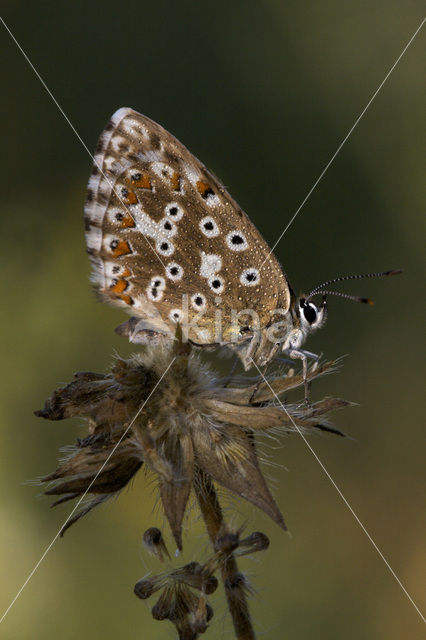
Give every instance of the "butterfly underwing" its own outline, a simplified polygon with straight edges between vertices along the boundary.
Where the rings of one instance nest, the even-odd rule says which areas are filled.
[[[290,310],[291,292],[286,276],[257,229],[215,176],[180,142],[157,123],[129,108],[121,108],[114,114],[102,133],[97,146],[85,206],[86,241],[93,268],[92,279],[102,298],[125,309],[142,322],[132,324],[148,334],[173,336],[186,311],[189,323],[188,339],[199,345],[246,343],[255,328],[262,330],[271,325],[274,310],[280,309],[284,315]]]

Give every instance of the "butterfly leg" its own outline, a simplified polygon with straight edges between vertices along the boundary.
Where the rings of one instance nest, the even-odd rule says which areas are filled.
[[[236,356],[235,357],[229,373],[226,377],[224,382],[223,385],[224,388],[228,386],[231,380],[238,363],[240,357]]]
[[[302,361],[303,373],[304,386],[305,394],[305,401],[308,405],[310,403],[309,394],[309,390],[310,384],[307,378],[308,374],[308,358],[311,358],[318,362],[319,357],[318,355],[308,351],[300,349],[293,349],[288,352],[291,359],[298,359]]]
[[[254,332],[247,347],[245,347],[240,351],[239,355],[246,372],[251,368],[252,364],[253,357],[258,348],[259,342],[259,336],[257,332]]]
[[[265,378],[268,368],[280,347],[279,343],[271,344],[266,333],[263,333],[261,337],[260,343],[256,351],[253,355],[253,361],[260,367],[264,367],[249,401],[251,404],[261,384]]]

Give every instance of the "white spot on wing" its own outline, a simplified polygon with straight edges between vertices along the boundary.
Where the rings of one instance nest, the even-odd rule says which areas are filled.
[[[226,237],[226,243],[229,249],[233,251],[244,251],[248,246],[247,240],[242,232],[238,230],[234,230],[229,233]]]
[[[156,251],[160,254],[164,256],[171,256],[174,252],[175,249],[173,244],[170,240],[164,239],[160,239],[162,240],[157,240],[156,245]]]
[[[86,233],[86,243],[88,249],[92,249],[96,251],[100,251],[102,244],[102,229],[91,225],[89,229]]]
[[[184,172],[187,178],[191,184],[195,187],[197,182],[202,179],[200,173],[195,170],[192,166],[188,164],[184,164],[183,167]]]
[[[167,277],[172,280],[179,280],[182,278],[184,271],[182,267],[178,264],[174,262],[167,264],[166,269]]]
[[[121,153],[120,149],[119,147],[124,144],[128,145],[128,142],[126,138],[118,135],[114,135],[111,140],[111,146],[113,150],[117,153]]]
[[[163,180],[167,180],[169,182],[172,178],[174,174],[174,170],[168,165],[162,162],[155,161],[151,163],[151,168],[154,173]]]
[[[151,278],[150,283],[146,289],[147,295],[149,299],[155,302],[160,300],[163,296],[166,284],[165,279],[161,276],[155,276]]]
[[[206,299],[204,295],[200,293],[196,293],[191,296],[191,304],[194,309],[198,311],[204,310],[206,307]]]
[[[224,283],[223,279],[219,276],[218,275],[214,275],[209,278],[208,281],[209,286],[213,292],[217,294],[221,294],[223,292],[224,288]]]
[[[220,232],[217,224],[214,219],[210,216],[206,216],[201,220],[199,225],[201,230],[204,235],[210,238],[218,236]]]
[[[161,220],[159,224],[163,234],[166,238],[170,238],[176,235],[177,231],[177,228],[173,221],[169,218],[167,217],[162,220]]]
[[[122,125],[123,129],[133,137],[139,137],[148,138],[148,132],[146,127],[141,123],[135,119],[131,117],[127,117],[123,120]]]
[[[241,273],[240,280],[241,283],[246,286],[254,286],[258,284],[260,280],[259,270],[255,268],[250,268],[245,270]]]
[[[173,321],[172,322],[176,323],[182,320],[183,316],[183,313],[181,309],[172,309],[169,314],[169,318]]]
[[[222,259],[219,255],[215,254],[207,254],[202,251],[201,254],[201,258],[200,275],[205,278],[208,278],[216,274],[222,267]]]
[[[179,204],[175,202],[170,202],[172,203],[167,204],[165,208],[165,215],[176,221],[178,221],[182,218],[184,214],[184,210],[182,208]]]

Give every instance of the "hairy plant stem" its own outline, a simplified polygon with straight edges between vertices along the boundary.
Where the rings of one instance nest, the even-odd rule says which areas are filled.
[[[234,554],[230,553],[220,569],[229,609],[232,619],[237,640],[255,640],[255,635],[251,620],[246,594],[244,590],[244,586],[239,578],[238,566]],[[193,485],[209,537],[214,547],[219,533],[224,534],[225,524],[221,507],[211,478],[202,470],[198,468],[198,479]]]

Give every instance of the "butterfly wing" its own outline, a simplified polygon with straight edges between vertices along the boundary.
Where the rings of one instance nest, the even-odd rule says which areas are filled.
[[[93,268],[92,279],[103,299],[126,309],[159,332],[174,334],[176,325],[184,316],[190,320],[197,316],[197,326],[190,337],[196,343],[230,342],[236,314],[248,308],[257,315],[260,328],[271,323],[271,311],[278,308],[287,313],[290,305],[290,292],[287,280],[279,264],[258,231],[216,177],[175,138],[152,120],[128,108],[122,108],[115,113],[101,135],[97,146],[92,173],[88,186],[85,214],[86,241]],[[253,328],[253,319],[249,314],[246,325]],[[217,340],[219,324],[221,331]]]

